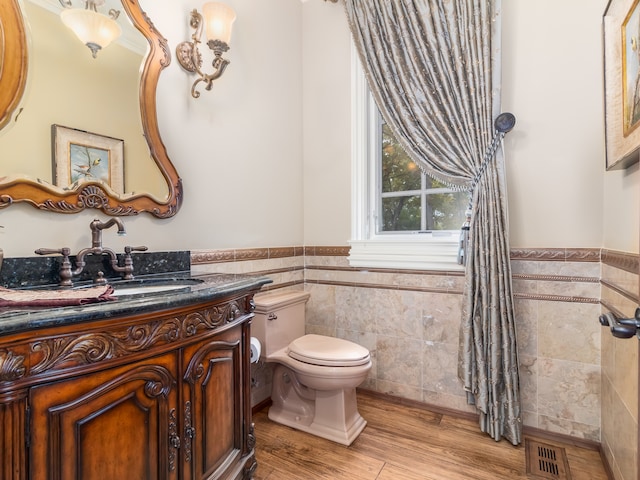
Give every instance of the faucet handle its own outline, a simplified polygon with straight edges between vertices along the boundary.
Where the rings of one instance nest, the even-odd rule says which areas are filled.
[[[57,249],[50,249],[42,248],[35,250],[34,254],[35,253],[39,255],[62,254],[60,255],[67,256],[67,258],[70,254],[70,248],[64,247],[65,248]]]
[[[134,268],[133,265],[133,260],[131,256],[131,252],[138,251],[143,252],[149,249],[145,246],[139,246],[135,247],[129,246],[125,246],[124,249],[125,254],[124,263],[124,267],[118,267],[114,266],[114,269],[124,273],[123,280],[130,280],[134,278],[133,273]]]
[[[71,262],[69,258],[70,254],[70,248],[64,247],[60,249],[47,249],[43,248],[35,250],[35,254],[42,255],[59,254],[63,256],[63,260],[61,265],[59,274],[60,278],[59,286],[72,286],[72,280]]]
[[[129,246],[125,246],[124,249],[126,255],[130,255],[131,253],[136,251],[143,252],[148,250],[148,247],[146,246],[139,246],[135,247]]]

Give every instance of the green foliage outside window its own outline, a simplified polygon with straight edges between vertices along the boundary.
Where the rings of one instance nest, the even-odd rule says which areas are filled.
[[[464,221],[468,196],[467,192],[456,192],[423,173],[402,148],[386,124],[383,123],[380,189],[382,217],[380,221],[380,231],[385,232],[429,231],[438,230],[458,230]]]

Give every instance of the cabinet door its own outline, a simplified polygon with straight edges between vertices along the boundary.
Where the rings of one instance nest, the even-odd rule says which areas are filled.
[[[26,465],[25,446],[25,429],[26,421],[25,417],[26,407],[26,399],[27,395],[26,390],[22,390],[15,392],[0,395],[0,480],[26,480],[27,476]]]
[[[31,479],[77,480],[132,479],[177,479],[179,443],[177,432],[176,399],[176,354],[167,355],[117,368],[86,374],[80,377],[34,387],[30,393],[31,421],[31,448],[30,455]]]
[[[238,326],[210,340],[190,347],[184,350],[184,363],[185,369],[183,377],[184,418],[183,455],[185,478],[196,479],[243,478],[246,461],[244,444],[245,420],[243,381],[247,374],[241,342],[242,328]]]

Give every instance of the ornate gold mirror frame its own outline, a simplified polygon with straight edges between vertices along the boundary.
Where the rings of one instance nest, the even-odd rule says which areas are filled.
[[[134,25],[148,41],[150,47],[140,78],[139,96],[142,126],[151,155],[169,186],[166,201],[160,201],[147,194],[120,196],[111,191],[108,186],[98,181],[83,182],[71,190],[60,191],[49,185],[25,178],[12,179],[4,182],[0,175],[0,209],[6,208],[14,203],[26,202],[40,209],[58,213],[76,213],[88,208],[96,208],[111,216],[137,215],[142,212],[148,212],[159,218],[167,218],[176,214],[180,207],[183,193],[181,180],[167,153],[159,133],[156,110],[156,91],[160,72],[170,64],[170,55],[166,39],[161,36],[136,0],[122,0],[123,7]],[[26,83],[28,64],[28,54],[25,23],[17,0],[1,0],[0,5],[0,129],[8,123],[20,102]]]

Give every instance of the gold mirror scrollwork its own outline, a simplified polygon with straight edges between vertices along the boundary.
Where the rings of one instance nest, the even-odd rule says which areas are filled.
[[[17,0],[0,2],[0,86],[0,129],[7,125],[18,105],[25,89],[28,67],[26,34],[23,20]]]
[[[145,37],[150,47],[140,75],[139,96],[141,118],[143,130],[151,155],[167,183],[169,195],[162,201],[149,194],[118,195],[100,181],[83,182],[72,189],[62,191],[47,183],[27,178],[9,178],[0,176],[0,210],[15,203],[26,202],[40,209],[58,213],[76,213],[88,208],[100,209],[106,214],[116,216],[129,216],[147,212],[159,218],[167,218],[176,214],[182,202],[182,182],[167,153],[159,132],[156,111],[156,91],[160,72],[170,64],[170,55],[166,39],[160,35],[146,14],[140,7],[138,0],[122,0],[123,8],[136,28]],[[28,53],[25,23],[17,0],[1,0],[0,5],[0,130],[10,122],[20,103],[26,84],[28,65]]]

